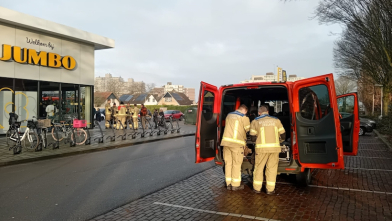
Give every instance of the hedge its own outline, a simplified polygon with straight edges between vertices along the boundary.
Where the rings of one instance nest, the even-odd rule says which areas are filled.
[[[182,112],[182,113],[186,113],[184,112],[191,107],[196,107],[197,109],[197,105],[178,106],[170,105],[146,105],[146,108],[151,111],[152,114],[156,108],[159,112],[159,109],[163,107],[163,108],[167,108],[167,110],[178,110]],[[138,106],[139,108],[141,107],[139,106]]]

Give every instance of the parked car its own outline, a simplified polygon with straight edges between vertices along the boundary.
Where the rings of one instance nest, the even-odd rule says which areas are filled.
[[[373,120],[372,120],[365,118],[360,118],[360,121],[366,123],[367,123],[371,125],[373,129],[376,129],[376,122]]]
[[[173,116],[173,119],[179,119],[179,121],[182,121],[184,118],[183,114],[184,115],[181,111],[175,110],[166,110],[168,111],[164,111],[164,116],[166,120],[169,120],[170,116]]]
[[[376,126],[376,125],[375,121],[369,120],[370,119],[360,118],[360,127],[359,134],[360,136],[364,136],[367,133],[371,133]]]

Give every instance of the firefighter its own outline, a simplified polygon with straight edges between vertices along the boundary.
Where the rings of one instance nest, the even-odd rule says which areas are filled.
[[[105,128],[109,129],[107,128],[109,128],[111,123],[112,109],[110,105],[110,101],[112,100],[108,99],[107,98],[107,103],[105,105]]]
[[[122,129],[124,129],[125,122],[127,114],[126,113],[126,108],[123,102],[121,100],[121,102],[118,108],[118,113],[116,114],[117,124],[116,128],[117,130]]]
[[[129,103],[127,103],[126,108],[126,115],[127,113],[125,124],[126,124],[125,126],[124,124],[125,128],[127,128],[127,124],[129,122],[132,115],[131,116],[132,111]]]
[[[249,119],[246,115],[248,108],[243,104],[234,112],[229,113],[226,118],[225,122],[225,128],[221,144],[223,147],[223,156],[225,164],[225,174],[226,186],[228,190],[240,190],[244,188],[244,186],[241,182],[241,167],[243,160],[244,154],[244,147],[245,147],[247,138],[246,135],[250,128],[250,123]]]
[[[281,151],[281,147],[280,143],[285,140],[285,131],[280,120],[279,119],[268,114],[268,108],[266,105],[262,105],[258,111],[259,116],[252,122],[250,132],[252,142],[255,142],[255,166],[253,174],[253,184],[254,192],[261,193],[261,191],[263,180],[263,175],[264,167],[266,166],[265,174],[266,178],[266,193],[270,195],[275,193],[275,186],[277,174],[279,159],[279,154]]]
[[[132,117],[133,119],[134,125],[134,129],[137,130],[138,130],[138,116],[140,111],[138,107],[137,108],[137,104],[134,104],[133,113]]]

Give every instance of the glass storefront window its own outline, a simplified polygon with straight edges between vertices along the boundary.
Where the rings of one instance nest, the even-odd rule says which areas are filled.
[[[15,79],[15,86],[14,90],[15,94],[14,93],[15,99],[15,113],[19,116],[18,121],[26,120],[30,120],[34,117],[38,117],[37,103],[38,97],[38,81],[31,80]],[[22,129],[26,127],[27,123],[28,122],[24,122],[21,127]]]
[[[25,120],[31,120],[34,116],[38,118],[45,118],[56,119],[56,121],[67,120],[74,118],[85,119],[90,126],[93,118],[92,104],[93,94],[93,86],[82,86],[71,84],[41,81],[8,78],[0,77],[0,134],[5,134],[9,127],[9,113],[14,111],[19,116],[18,121]],[[22,124],[22,130],[26,125],[26,123]]]
[[[90,86],[81,86],[80,89],[80,97],[81,95],[80,101],[80,105],[81,111],[80,115],[81,119],[83,119],[87,120],[88,125],[89,124],[93,123],[91,121],[93,112],[92,107],[92,87]]]
[[[13,79],[11,78],[6,78],[0,77],[0,134],[5,134],[7,131],[9,127],[9,121],[8,123],[9,116],[9,112],[12,112],[13,94],[14,93],[13,88]]]

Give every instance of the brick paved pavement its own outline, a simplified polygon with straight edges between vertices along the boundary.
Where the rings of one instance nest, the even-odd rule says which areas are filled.
[[[123,130],[115,130],[116,138],[113,142],[105,137],[113,135],[112,129],[104,129],[104,122],[100,122],[103,129],[104,139],[104,143],[99,143],[93,140],[101,135],[98,128],[90,130],[91,139],[92,145],[81,145],[70,148],[69,144],[64,144],[64,141],[60,142],[60,149],[53,149],[52,147],[48,147],[42,151],[36,152],[32,149],[23,148],[21,154],[13,155],[13,150],[9,151],[9,148],[6,144],[6,137],[0,137],[0,166],[26,162],[42,159],[46,159],[55,157],[71,155],[101,150],[126,146],[143,142],[150,142],[167,138],[171,138],[188,135],[193,135],[196,129],[194,125],[185,125],[180,121],[180,133],[175,132],[173,133],[169,132],[165,136],[162,132],[159,136],[155,133],[152,137],[148,134],[143,138],[139,135],[133,140],[131,136],[127,136],[126,140],[122,140],[116,136],[124,134]],[[52,143],[54,140],[49,132],[47,137],[48,143]],[[127,134],[131,132],[131,130],[126,130]],[[139,132],[141,132],[140,128]]]
[[[357,157],[345,156],[345,164],[347,168],[343,170],[315,170],[312,175],[313,179],[312,183],[309,187],[301,188],[294,185],[290,176],[282,175],[278,177],[276,191],[278,195],[270,196],[263,194],[254,194],[248,185],[243,191],[232,192],[225,189],[222,168],[215,167],[149,195],[93,219],[94,221],[107,220],[392,220],[392,165],[391,161],[392,153],[388,151],[386,146],[373,136],[367,136],[360,139],[359,153]],[[244,175],[243,180],[248,179]]]

